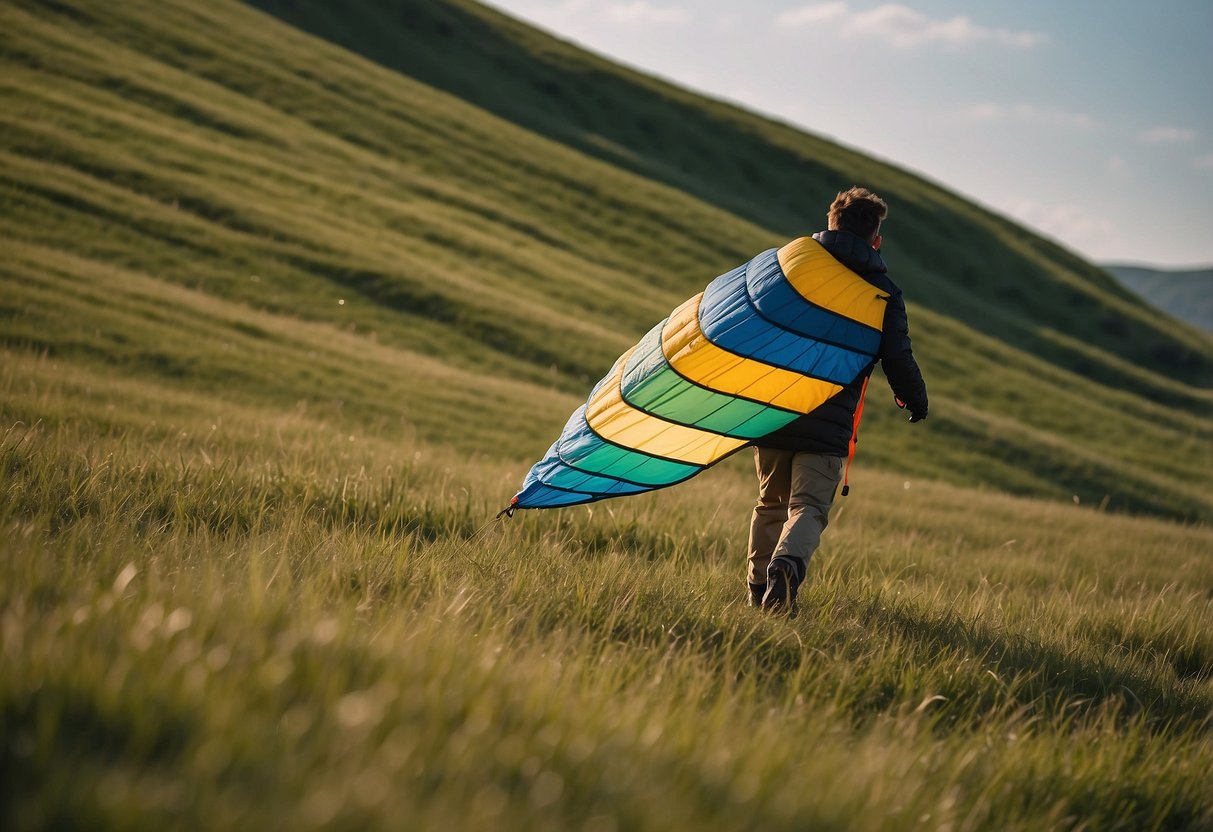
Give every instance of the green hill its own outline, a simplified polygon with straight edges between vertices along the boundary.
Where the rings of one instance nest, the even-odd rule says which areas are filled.
[[[1103,267],[1126,286],[1153,306],[1179,319],[1208,331],[1213,331],[1213,268],[1185,270],[1159,269],[1123,264],[1108,264]]]
[[[1213,767],[1212,531],[1211,339],[1139,303],[1101,270],[913,175],[792,129],[621,69],[483,8],[465,3],[274,4],[13,0],[0,4],[0,828],[430,829],[579,830],[1207,828],[1213,821],[1207,774]],[[596,378],[656,320],[722,270],[816,226],[830,194],[859,181],[890,198],[889,259],[910,300],[916,345],[932,391],[932,417],[911,429],[882,393],[871,398],[851,495],[836,508],[794,621],[757,614],[740,604],[753,475],[742,457],[663,493],[489,522]]]
[[[839,184],[862,180],[898,202],[886,240],[898,274],[919,303],[1052,361],[1118,386],[1137,386],[1124,380],[1117,359],[1124,359],[1207,388],[1213,384],[1208,343],[1171,335],[1166,319],[1146,310],[1091,264],[915,176],[797,130],[624,69],[471,2],[411,2],[376,0],[360,4],[357,12],[321,3],[256,0],[252,4],[329,40],[566,145],[675,188],[785,237],[816,230]],[[1139,391],[1154,395],[1160,391],[1144,384]],[[1073,341],[1099,348],[1092,352]]]
[[[4,264],[3,339],[11,347],[263,402],[335,401],[366,422],[405,419],[430,440],[525,461],[541,452],[578,399],[620,351],[709,278],[765,247],[815,228],[825,199],[836,187],[863,180],[892,200],[888,256],[910,299],[919,350],[936,404],[928,427],[911,437],[881,424],[900,417],[890,407],[872,407],[862,458],[905,473],[1185,517],[1209,516],[1209,342],[1130,299],[1103,272],[909,174],[778,125],[635,76],[472,5],[423,3],[395,8],[362,3],[329,33],[373,54],[374,36],[396,38],[398,55],[416,55],[416,77],[402,75],[240,7],[53,5],[16,3],[5,7],[2,201],[10,256]],[[537,133],[527,113],[559,114],[527,79],[567,77],[594,106],[565,114],[581,140]],[[374,348],[358,363],[287,334],[296,320],[331,329]],[[609,112],[628,111],[630,93],[659,134],[605,132]],[[490,427],[474,403],[485,386],[496,391]],[[496,85],[472,97],[460,83],[469,72]],[[270,314],[274,324],[236,323],[243,309]],[[486,96],[497,102],[516,124],[475,105]],[[1156,464],[1160,448],[1169,449],[1174,471],[1162,477]],[[443,84],[470,102],[434,86],[444,66],[460,70]]]

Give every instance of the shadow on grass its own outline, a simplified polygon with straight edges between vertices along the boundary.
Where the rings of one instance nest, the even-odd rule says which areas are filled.
[[[1151,671],[1111,655],[1095,656],[1092,647],[1083,643],[1067,651],[1036,638],[1001,631],[950,612],[941,616],[901,603],[885,603],[874,597],[858,611],[859,625],[903,638],[923,664],[961,654],[976,661],[979,668],[988,672],[992,684],[976,691],[961,678],[958,690],[939,692],[957,697],[963,705],[995,706],[999,701],[1020,707],[1030,714],[1076,721],[1085,716],[1112,714],[1121,723],[1142,718],[1150,731],[1208,727],[1213,719],[1213,705],[1208,694],[1194,689],[1160,669]],[[892,703],[875,699],[871,704],[880,710]]]
[[[938,731],[964,731],[992,716],[1017,714],[1075,728],[1105,718],[1123,726],[1140,723],[1150,734],[1207,729],[1213,722],[1213,705],[1208,694],[1172,673],[1174,664],[1142,665],[1140,654],[1101,654],[1086,640],[1067,650],[1038,638],[1007,632],[950,612],[937,612],[873,596],[842,599],[832,613],[815,619],[810,612],[795,622],[764,618],[762,613],[744,607],[720,608],[707,599],[681,599],[661,581],[620,587],[620,595],[610,603],[587,604],[575,587],[555,587],[554,594],[569,599],[543,602],[517,616],[511,627],[546,632],[572,627],[586,630],[605,641],[703,657],[726,686],[747,677],[772,694],[786,693],[794,674],[805,680],[804,669],[823,682],[814,695],[825,694],[861,724],[881,714],[914,708],[924,693],[919,684],[930,685],[929,693],[946,697],[933,711],[933,724]],[[846,673],[831,673],[828,665],[849,665]],[[820,674],[804,665],[822,666]]]

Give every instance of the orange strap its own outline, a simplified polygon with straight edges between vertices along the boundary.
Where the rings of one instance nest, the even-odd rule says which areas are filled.
[[[845,468],[841,495],[846,497],[849,493],[849,471],[856,452],[858,430],[862,418],[867,388],[871,376],[867,375],[864,379],[854,417],[852,434],[849,443],[848,456]]]

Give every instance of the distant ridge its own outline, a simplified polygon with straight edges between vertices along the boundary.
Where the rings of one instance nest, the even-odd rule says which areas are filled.
[[[1213,266],[1198,269],[1180,270],[1163,269],[1125,264],[1108,264],[1103,267],[1132,290],[1157,308],[1209,332],[1213,332]]]

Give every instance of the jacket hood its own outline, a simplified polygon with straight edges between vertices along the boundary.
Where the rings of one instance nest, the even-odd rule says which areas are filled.
[[[849,269],[859,274],[887,273],[887,267],[878,251],[874,250],[865,240],[848,231],[821,231],[812,235],[813,239],[820,243],[834,258]]]

